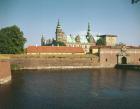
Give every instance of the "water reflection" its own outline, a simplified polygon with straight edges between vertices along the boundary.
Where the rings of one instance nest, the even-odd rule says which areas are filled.
[[[120,82],[120,90],[125,90],[126,89],[125,85],[126,87],[127,79],[127,71],[123,69],[122,71],[121,69],[121,75],[120,79],[121,77]]]
[[[110,109],[117,109],[115,108],[124,109],[124,108],[131,109],[136,109],[140,108],[140,73],[137,71],[122,70],[112,69],[86,69],[78,70],[33,70],[13,71],[13,81],[6,85],[0,86],[0,109],[56,109],[93,109],[91,108],[97,109],[101,109],[105,108]]]

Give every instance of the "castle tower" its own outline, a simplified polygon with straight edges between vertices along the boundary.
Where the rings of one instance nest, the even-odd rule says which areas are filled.
[[[58,21],[56,29],[56,41],[60,41],[62,38],[62,29],[58,18]]]
[[[89,22],[88,25],[87,33],[86,37],[89,43],[95,43],[95,41],[91,33],[90,24]]]
[[[55,31],[56,35],[56,41],[60,42],[64,42],[65,44],[66,40],[65,33],[63,32],[60,24],[59,20],[58,18],[58,22],[56,28],[56,33]]]
[[[56,35],[57,35],[62,32],[62,29],[58,18],[58,21],[56,29]]]
[[[45,40],[42,34],[41,41],[41,46],[44,46],[45,44]]]

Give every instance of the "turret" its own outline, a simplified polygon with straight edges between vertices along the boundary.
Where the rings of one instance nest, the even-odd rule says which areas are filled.
[[[44,46],[45,44],[45,40],[42,34],[41,41],[41,46]]]
[[[56,41],[60,42],[64,42],[65,44],[66,40],[65,33],[63,32],[60,24],[59,19],[58,20],[58,21],[56,29]]]
[[[90,24],[89,22],[88,25],[87,33],[86,37],[89,43],[95,43],[95,41],[91,33]]]
[[[56,41],[60,35],[62,31],[62,29],[58,18],[58,21],[56,29]]]

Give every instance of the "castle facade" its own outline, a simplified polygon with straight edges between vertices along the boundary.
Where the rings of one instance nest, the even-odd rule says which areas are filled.
[[[87,33],[85,36],[75,35],[66,35],[65,32],[64,33],[60,24],[59,19],[56,27],[55,38],[56,39],[51,39],[45,40],[43,36],[42,35],[41,42],[41,46],[52,45],[55,43],[53,42],[61,42],[65,44],[66,46],[71,47],[82,47],[85,52],[85,53],[89,53],[89,49],[91,46],[95,46],[96,44],[95,40],[92,34],[91,33],[90,25],[88,22],[88,26]]]

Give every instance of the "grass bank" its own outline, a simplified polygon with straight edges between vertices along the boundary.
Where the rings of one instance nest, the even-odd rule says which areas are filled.
[[[0,54],[0,60],[5,60],[10,59],[10,55],[6,55]]]

